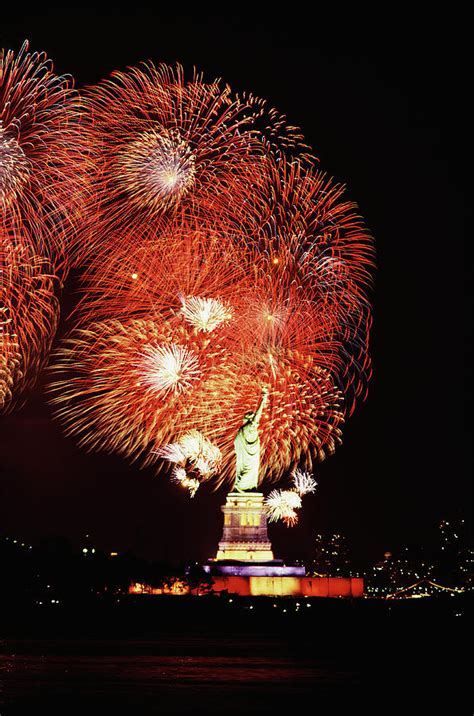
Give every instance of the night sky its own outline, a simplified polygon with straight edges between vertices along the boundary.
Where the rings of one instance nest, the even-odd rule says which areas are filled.
[[[337,531],[346,534],[356,560],[378,559],[384,551],[431,541],[440,518],[470,517],[471,445],[467,425],[470,403],[471,300],[463,246],[468,217],[465,167],[468,142],[466,96],[471,83],[466,73],[466,41],[457,22],[444,18],[333,17],[293,15],[269,18],[239,6],[240,17],[195,14],[179,18],[136,7],[126,15],[117,10],[94,14],[92,9],[42,8],[38,15],[8,16],[2,11],[0,45],[17,50],[27,37],[33,50],[46,50],[59,73],[72,73],[79,88],[142,60],[181,62],[190,73],[194,65],[209,79],[221,76],[236,91],[248,90],[267,99],[301,129],[327,172],[348,185],[349,196],[356,201],[376,241],[378,265],[374,293],[374,325],[371,342],[374,370],[367,400],[344,426],[344,445],[317,470],[318,492],[307,498],[297,527],[271,526],[270,534],[278,557],[309,557],[315,532]],[[208,558],[214,553],[220,536],[222,492],[211,494],[201,488],[194,500],[151,470],[141,471],[115,456],[85,453],[64,437],[43,397],[42,378],[22,409],[2,419],[0,437],[0,533],[33,540],[63,534],[80,547],[87,533],[96,547],[171,561]],[[67,329],[67,314],[77,302],[78,277],[73,275],[65,288],[61,334]]]

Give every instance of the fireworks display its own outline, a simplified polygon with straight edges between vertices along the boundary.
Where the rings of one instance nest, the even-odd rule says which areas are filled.
[[[266,501],[270,519],[295,524],[303,495],[315,492],[314,465],[335,451],[342,438],[342,424],[365,394],[371,370],[367,347],[371,320],[369,293],[374,247],[354,204],[346,198],[345,189],[320,171],[298,128],[293,127],[264,101],[247,94],[236,95],[219,81],[208,83],[196,72],[187,80],[182,68],[148,64],[113,75],[85,93],[87,113],[84,135],[91,150],[91,197],[87,219],[82,227],[83,297],[75,313],[76,326],[55,352],[51,399],[66,430],[88,449],[114,451],[145,466],[154,465],[194,495],[202,481],[216,488],[235,479],[234,439],[246,413],[256,409],[264,385],[269,397],[260,421],[260,484],[293,482],[291,489],[273,490]],[[32,170],[14,145],[4,143],[6,165],[16,167],[9,177],[0,177],[7,203],[15,201]],[[17,370],[14,339],[9,344],[11,372]]]
[[[26,42],[19,53],[0,51],[0,280],[2,293],[0,311],[0,363],[1,367],[0,410],[11,409],[26,386],[34,381],[35,375],[46,361],[57,324],[59,304],[55,292],[65,278],[72,263],[78,260],[77,228],[82,219],[87,191],[87,142],[80,124],[80,105],[70,79],[54,75],[51,63],[44,54],[29,53]]]
[[[311,474],[303,470],[296,469],[292,475],[293,481],[293,485],[292,489],[284,490],[272,490],[265,500],[264,503],[268,519],[271,522],[283,521],[287,527],[293,527],[298,521],[298,511],[302,506],[302,496],[316,492],[317,483]]]
[[[221,383],[221,375],[231,371],[226,366],[230,353],[220,344],[218,333],[204,334],[188,330],[185,321],[128,319],[120,321],[104,321],[76,331],[63,343],[55,363],[55,370],[68,372],[72,362],[75,367],[67,387],[61,380],[53,386],[53,401],[59,405],[58,411],[70,433],[81,434],[81,444],[110,451],[114,450],[149,464],[156,462],[158,458],[156,451],[185,432],[197,428],[207,435],[206,425],[214,412],[218,412],[222,399],[217,390]],[[202,408],[207,401],[209,414]],[[91,410],[84,410],[86,402]]]
[[[133,142],[124,148],[117,161],[116,180],[133,202],[151,209],[163,210],[180,201],[194,183],[195,171],[195,158],[188,143],[182,140],[178,132],[171,133],[163,129],[161,132],[156,131],[139,134]]]

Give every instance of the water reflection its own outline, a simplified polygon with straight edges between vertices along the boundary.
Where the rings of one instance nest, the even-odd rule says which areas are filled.
[[[340,695],[344,689],[353,689],[359,681],[355,671],[333,661],[291,653],[287,645],[273,641],[230,640],[226,641],[169,639],[155,642],[117,641],[6,641],[0,642],[0,714],[6,714],[47,708],[50,713],[78,713],[84,708],[122,713],[135,709],[137,713],[196,713],[279,712],[283,706],[294,707],[295,700],[326,694]]]

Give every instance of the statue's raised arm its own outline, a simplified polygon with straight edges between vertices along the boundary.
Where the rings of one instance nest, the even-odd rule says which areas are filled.
[[[264,386],[262,389],[262,397],[259,405],[256,411],[252,420],[255,426],[258,426],[264,409],[267,403],[268,399],[268,389]]]

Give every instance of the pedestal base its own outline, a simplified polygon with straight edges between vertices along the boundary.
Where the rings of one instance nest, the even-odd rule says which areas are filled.
[[[267,532],[267,523],[263,494],[254,492],[232,492],[227,495],[226,504],[221,508],[224,514],[224,527],[216,558],[210,560],[202,567],[212,578],[214,583],[213,592],[230,592],[244,595],[261,594],[302,595],[305,576],[305,568],[301,566],[285,566],[282,560],[274,559],[271,545]]]
[[[267,562],[273,560],[273,554],[267,531],[267,524],[263,493],[251,492],[232,492],[227,495],[226,504],[221,508],[224,514],[224,525],[222,537],[218,547],[216,559],[220,561],[234,560],[246,562]]]

